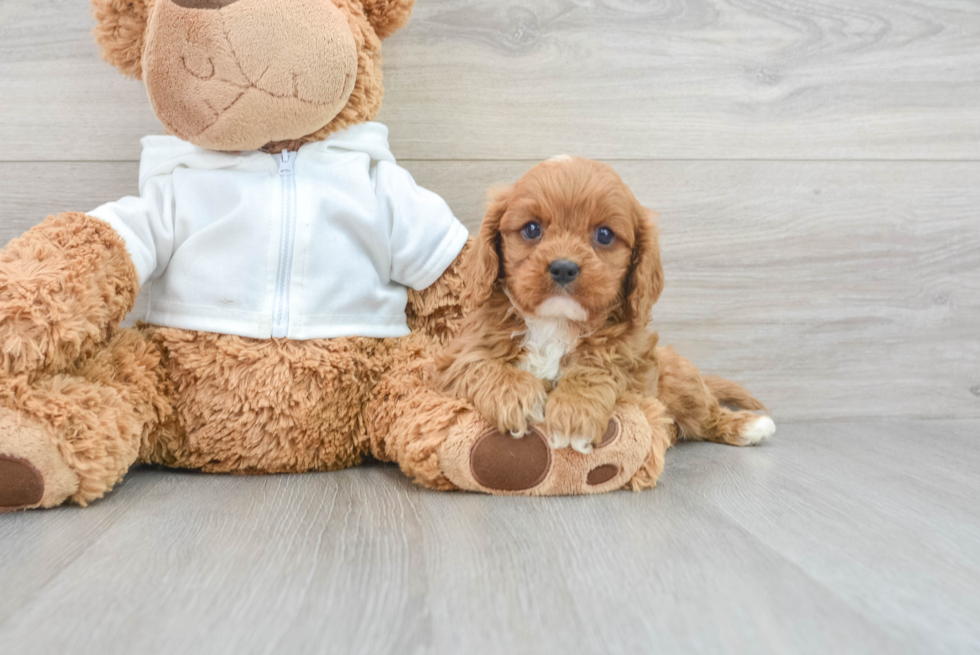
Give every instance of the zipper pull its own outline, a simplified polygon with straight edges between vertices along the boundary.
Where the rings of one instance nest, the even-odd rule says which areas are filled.
[[[295,156],[291,161],[289,150],[282,150],[279,168],[280,175],[291,175],[293,172],[293,163],[295,160]]]

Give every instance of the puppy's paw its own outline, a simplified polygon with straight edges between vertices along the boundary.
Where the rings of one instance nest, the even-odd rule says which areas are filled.
[[[593,451],[594,445],[592,440],[588,438],[576,435],[571,435],[552,430],[547,439],[549,446],[554,450],[558,450],[568,448],[583,454],[589,454]]]
[[[545,417],[548,434],[548,441],[551,448],[556,450],[570,448],[583,454],[592,453],[593,447],[601,443],[611,416],[596,417],[593,412],[588,411],[588,404],[577,402],[572,397],[557,397],[553,395],[548,404]]]
[[[768,416],[761,416],[756,419],[748,423],[741,428],[738,434],[740,445],[747,446],[755,445],[770,438],[776,432],[776,427],[773,420]]]
[[[518,376],[505,386],[492,393],[478,405],[478,409],[485,418],[496,426],[501,432],[505,432],[516,438],[523,437],[534,425],[544,421],[547,393],[542,382],[530,374]]]
[[[547,440],[549,447],[555,450],[563,449],[569,447],[571,442],[571,436],[549,428],[548,433]]]
[[[542,395],[533,399],[529,399],[528,403],[522,409],[518,411],[518,415],[523,411],[523,423],[519,420],[515,420],[516,428],[512,429],[508,429],[508,433],[515,438],[520,438],[528,434],[533,426],[542,423],[545,417],[545,411],[546,393],[542,391]]]

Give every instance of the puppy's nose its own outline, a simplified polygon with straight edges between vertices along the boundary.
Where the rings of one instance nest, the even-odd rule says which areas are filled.
[[[563,286],[568,284],[575,280],[579,274],[580,270],[579,265],[572,261],[561,259],[563,260],[557,260],[551,263],[549,269],[551,276],[555,282]]]

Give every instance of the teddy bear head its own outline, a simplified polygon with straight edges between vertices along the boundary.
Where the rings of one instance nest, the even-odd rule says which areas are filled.
[[[407,23],[415,0],[92,0],[97,24],[94,33],[105,60],[126,74],[143,80],[154,112],[169,133],[201,147],[222,151],[295,149],[303,143],[320,140],[339,129],[376,118],[382,99],[381,41]]]

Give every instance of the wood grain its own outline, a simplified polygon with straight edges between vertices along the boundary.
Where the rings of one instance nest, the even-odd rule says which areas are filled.
[[[752,450],[689,443],[672,451],[657,490],[586,498],[496,498],[422,491],[392,467],[370,466],[334,474],[233,478],[146,469],[135,472],[108,498],[92,507],[0,516],[0,652],[35,653],[638,653],[963,653],[980,651],[980,453],[980,184],[980,4],[972,0],[421,0],[409,27],[386,43],[386,103],[380,118],[391,127],[393,151],[422,184],[442,194],[471,230],[480,222],[486,187],[515,180],[536,161],[563,151],[612,161],[643,202],[659,212],[668,287],[654,315],[661,335],[705,370],[742,380],[773,408],[780,430],[773,441]],[[0,15],[0,245],[56,211],[87,209],[136,191],[140,136],[161,131],[139,82],[127,81],[99,60],[86,0],[2,0]]]
[[[691,443],[670,451],[665,476],[656,490],[585,498],[518,499],[429,492],[412,486],[395,468],[373,466],[339,473],[236,478],[148,470],[135,472],[111,497],[89,508],[0,516],[3,556],[0,560],[0,642],[11,652],[133,653],[332,652],[357,653],[715,653],[882,653],[971,652],[980,648],[980,511],[976,505],[978,452],[973,446],[980,421],[881,421],[783,424],[776,438],[761,447],[746,449]]]
[[[664,343],[671,343],[705,370],[742,380],[770,406],[779,420],[883,416],[928,417],[980,417],[980,296],[979,163],[817,162],[620,162],[615,165],[643,202],[659,211],[667,287],[654,315]],[[108,199],[134,192],[136,163],[0,164],[0,178],[12,183],[6,206],[0,208],[0,242],[13,237],[50,212],[71,208],[88,210]],[[526,162],[403,162],[421,183],[442,194],[471,230],[480,223],[486,187],[515,180],[531,165]]]
[[[411,25],[386,44],[386,104],[381,117],[390,126],[397,153],[412,159],[540,159],[564,152],[605,159],[977,159],[980,155],[980,5],[969,0],[737,0],[664,0],[652,3],[633,0],[428,0],[418,3]],[[138,159],[138,138],[160,130],[139,83],[124,80],[100,60],[89,32],[92,25],[85,0],[7,0],[0,9],[0,137],[2,161]]]

